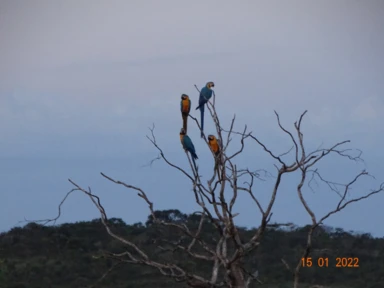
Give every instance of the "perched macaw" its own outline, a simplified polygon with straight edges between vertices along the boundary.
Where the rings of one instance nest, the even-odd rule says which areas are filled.
[[[197,165],[196,167],[195,159],[198,159],[198,157],[196,154],[195,148],[192,142],[192,141],[188,135],[186,135],[186,132],[183,127],[180,132],[180,137],[181,143],[183,147],[186,152],[190,152],[192,160],[196,170],[197,170]]]
[[[214,87],[214,82],[208,82],[205,87],[202,88],[200,92],[199,101],[199,106],[195,110],[200,109],[201,115],[201,136],[203,139],[204,133],[203,135],[204,127],[204,111],[205,105],[209,100],[212,96],[213,92],[211,88]]]
[[[183,128],[185,131],[186,134],[187,132],[187,122],[191,107],[191,100],[190,100],[188,95],[184,94],[182,94],[181,97],[181,101],[180,105],[183,122]]]
[[[217,156],[219,155],[221,147],[220,146],[220,140],[218,139],[213,135],[208,135],[208,143],[212,152]]]
[[[221,149],[221,144],[219,139],[218,139],[213,135],[208,135],[208,143],[211,150],[214,153],[215,157],[215,173],[216,171],[219,178],[220,179],[219,165],[222,165],[223,161],[220,153]]]

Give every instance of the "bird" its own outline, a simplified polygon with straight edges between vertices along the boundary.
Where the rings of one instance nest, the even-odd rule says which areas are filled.
[[[181,128],[180,135],[180,140],[183,147],[186,153],[189,152],[191,155],[192,160],[195,168],[197,171],[197,167],[195,161],[198,157],[196,154],[195,148],[192,141],[188,135],[186,135],[186,132],[184,128]]]
[[[220,156],[221,148],[221,143],[219,139],[218,139],[213,135],[208,135],[208,143],[211,150],[214,153],[215,157],[215,168],[218,168],[219,164],[223,163],[223,162]]]
[[[220,140],[219,140],[213,135],[208,135],[208,143],[212,152],[216,155],[214,156],[218,156],[220,152]]]
[[[180,107],[182,116],[183,124],[183,128],[187,134],[187,122],[191,107],[191,100],[190,100],[188,95],[184,94],[181,95],[181,100]]]
[[[214,82],[210,81],[211,82],[207,82],[206,86],[201,89],[199,99],[199,104],[195,110],[200,109],[201,115],[201,135],[202,139],[204,136],[204,132],[203,134],[204,128],[204,112],[205,104],[209,101],[212,96],[213,92],[212,87],[215,87]]]

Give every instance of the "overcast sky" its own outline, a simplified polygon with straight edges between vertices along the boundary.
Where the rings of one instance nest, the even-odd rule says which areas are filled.
[[[146,138],[148,127],[155,123],[158,143],[172,161],[188,170],[188,162],[181,148],[178,134],[182,124],[179,110],[180,94],[185,93],[191,96],[193,108],[198,103],[198,94],[193,85],[201,87],[208,81],[215,81],[216,105],[223,124],[228,126],[234,113],[237,117],[236,130],[246,125],[278,154],[291,147],[290,139],[277,128],[273,109],[280,113],[284,125],[290,129],[303,111],[309,110],[302,128],[308,149],[324,143],[325,147],[346,139],[352,140],[350,147],[362,149],[366,164],[357,164],[332,156],[320,165],[321,172],[331,180],[342,182],[350,181],[361,169],[367,169],[377,178],[363,181],[352,190],[349,197],[361,195],[378,186],[384,179],[383,127],[384,113],[384,4],[382,0],[266,1],[184,1],[170,0],[124,1],[112,0],[96,1],[0,0],[0,232],[11,228],[24,218],[39,219],[55,216],[58,202],[72,186],[67,182],[70,178],[101,196],[110,217],[120,217],[129,223],[145,221],[148,214],[147,205],[133,192],[118,187],[99,176],[101,172],[145,189],[157,209],[176,208],[189,213],[197,209],[188,180],[163,162],[155,162],[152,168],[142,167],[159,154]],[[383,236],[384,194],[353,205],[340,214],[333,216],[326,224],[352,230],[369,232],[376,236]],[[292,221],[300,225],[308,224],[311,220],[298,200],[295,188],[299,179],[297,175],[284,177],[275,207],[272,221]],[[97,211],[83,194],[71,197],[63,208],[61,222],[87,220],[98,217]],[[305,195],[317,215],[321,216],[336,205],[339,196],[320,185],[314,192],[306,186]],[[273,162],[255,143],[247,142],[247,149],[236,164],[253,169],[265,168],[273,172]],[[242,194],[235,210],[239,211],[238,224],[245,226],[258,226],[260,218],[256,207]],[[191,126],[189,133],[196,147],[201,171],[211,172],[212,159],[196,128]],[[264,204],[270,195],[273,178],[259,184],[256,194]],[[212,132],[212,121],[207,118],[205,131]]]

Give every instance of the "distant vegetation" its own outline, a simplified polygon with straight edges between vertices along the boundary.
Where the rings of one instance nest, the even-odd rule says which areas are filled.
[[[109,236],[98,219],[88,222],[81,222],[48,227],[31,223],[22,228],[18,227],[0,235],[0,288],[66,288],[89,287],[120,288],[159,287],[186,287],[185,285],[164,277],[155,269],[118,262],[107,257],[97,258],[108,253],[122,253],[128,249]],[[374,238],[368,234],[359,235],[328,227],[319,227],[313,238],[312,267],[302,268],[300,279],[303,287],[311,287],[315,284],[327,287],[384,288],[384,238]],[[293,266],[297,264],[306,242],[308,227],[296,227],[290,230],[268,229],[258,250],[246,259],[246,267],[259,270],[259,277],[265,284],[257,287],[292,287],[292,273],[286,268],[281,259],[283,257],[287,264]],[[208,276],[211,271],[211,266],[187,257],[179,251],[170,252],[161,250],[158,246],[163,245],[161,240],[165,236],[169,239],[180,239],[180,232],[155,225],[149,219],[146,223],[126,224],[120,219],[109,219],[113,231],[139,244],[145,251],[159,259],[168,259],[172,257],[180,265],[198,274]],[[159,218],[179,222],[186,222],[191,227],[198,224],[200,216],[183,214],[177,210],[156,211]],[[358,267],[335,267],[337,257],[353,257],[359,259]],[[207,225],[202,236],[209,243],[215,243],[216,231]],[[240,228],[242,238],[246,239],[255,232],[251,229]],[[120,263],[103,280],[97,281],[116,263]],[[327,261],[317,260],[321,257],[328,258],[328,267],[314,267]],[[259,285],[254,283],[252,287]]]

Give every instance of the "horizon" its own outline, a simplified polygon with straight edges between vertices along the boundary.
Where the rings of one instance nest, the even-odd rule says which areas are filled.
[[[88,223],[99,221],[101,224],[101,218],[95,218],[88,220],[78,220],[74,222],[68,222],[57,224],[42,224],[38,222],[30,221],[25,222],[23,226],[13,226],[10,230],[4,231],[0,231],[0,235],[8,233],[14,228],[25,228],[29,224],[37,224],[38,226],[51,228],[54,227],[59,227],[63,225],[74,225],[83,223],[87,222]],[[319,225],[318,229],[319,228],[324,230],[327,234],[333,233],[340,229],[342,229],[343,233],[347,233],[353,236],[362,236],[367,234],[374,239],[384,239],[384,237],[376,237],[366,232],[362,231],[346,230],[340,227],[336,227],[325,225]],[[277,230],[281,231],[290,232],[296,231],[295,230],[304,228],[307,226],[299,226],[292,223],[292,225],[288,226],[271,227],[267,227],[267,229]],[[141,224],[147,228],[146,222],[148,219],[145,221],[130,223],[125,222],[124,219],[117,217],[113,217],[108,219],[108,221],[115,220],[115,219],[120,220],[127,226],[132,226],[136,224]],[[253,230],[258,228],[256,227],[239,226],[239,228],[244,229],[248,231]],[[190,217],[191,214],[183,213]],[[158,210],[161,211],[167,211],[165,210]],[[171,208],[166,210],[172,210]],[[151,215],[149,213],[148,217]],[[274,222],[270,224],[275,224]],[[178,211],[182,213],[182,211]]]

